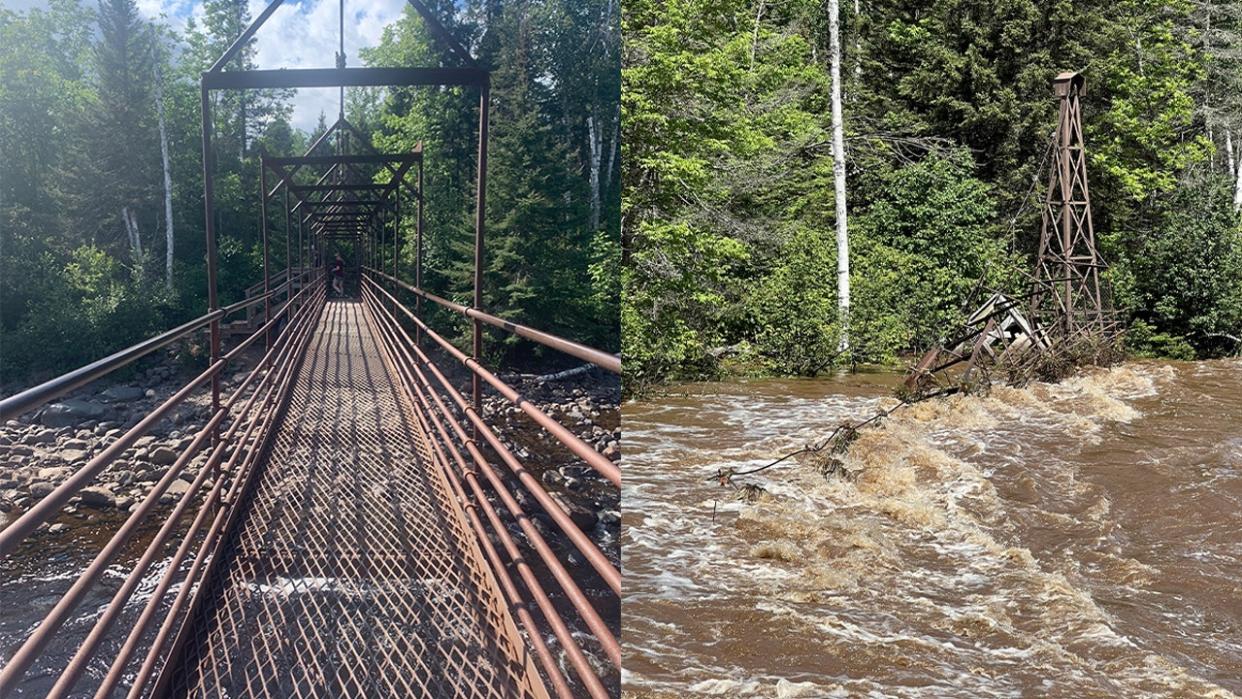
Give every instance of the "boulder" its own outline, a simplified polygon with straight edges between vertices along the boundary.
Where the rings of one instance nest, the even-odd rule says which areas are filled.
[[[178,452],[171,448],[166,446],[159,446],[151,450],[149,454],[149,458],[152,463],[159,465],[169,465],[175,462],[178,457]]]
[[[102,405],[89,401],[77,399],[72,399],[50,405],[43,411],[41,419],[43,424],[50,427],[64,427],[81,424],[98,419],[106,413],[106,409]]]
[[[101,393],[104,398],[114,402],[122,402],[134,400],[144,396],[145,390],[134,386],[112,386]]]
[[[83,505],[92,507],[103,508],[110,508],[116,506],[116,498],[112,491],[105,487],[101,486],[89,486],[80,491],[79,496]]]
[[[562,509],[568,514],[572,522],[578,527],[584,531],[589,531],[595,527],[598,521],[598,517],[595,512],[591,509],[578,504],[556,493],[552,493],[551,496]]]

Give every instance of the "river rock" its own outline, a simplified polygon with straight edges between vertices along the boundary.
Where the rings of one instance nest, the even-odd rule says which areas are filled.
[[[178,452],[166,446],[159,446],[151,450],[148,456],[151,462],[158,465],[169,465],[175,462],[178,456]]]
[[[140,388],[132,386],[113,386],[102,392],[102,396],[110,401],[119,402],[129,401],[137,399],[144,395],[144,390]]]
[[[65,427],[84,423],[93,420],[97,420],[105,414],[106,410],[102,405],[89,401],[77,399],[72,399],[50,405],[43,411],[41,419],[44,425],[52,427]]]
[[[171,504],[179,500],[190,488],[191,484],[181,479],[177,479],[172,482],[161,496],[159,502],[164,505]]]
[[[105,487],[101,486],[91,486],[82,489],[79,494],[82,504],[86,506],[102,508],[110,508],[116,506],[116,498],[112,491]]]
[[[44,429],[33,431],[24,438],[23,442],[28,445],[40,445],[54,442],[56,438],[56,431],[52,429]]]
[[[571,520],[576,526],[585,531],[589,531],[595,527],[598,521],[598,517],[595,512],[591,509],[578,504],[556,493],[552,493],[551,496],[556,502],[569,516]]]
[[[87,451],[82,449],[63,449],[56,452],[56,455],[68,463],[75,463],[87,460],[91,454]]]
[[[37,473],[37,480],[51,482],[58,482],[62,480],[72,473],[73,469],[66,467],[46,467],[40,469]]]

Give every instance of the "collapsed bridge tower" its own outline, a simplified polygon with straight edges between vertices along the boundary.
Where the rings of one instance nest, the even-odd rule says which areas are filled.
[[[1079,72],[1062,72],[1053,81],[1053,89],[1059,100],[1059,117],[1042,216],[1041,234],[1030,311],[1031,319],[1046,332],[1053,331],[1062,341],[1087,333],[1106,333],[1111,322],[1105,312],[1105,301],[1101,291],[1100,272],[1104,265],[1098,252],[1092,221],[1081,115],[1080,98],[1085,92],[1085,80]]]
[[[1042,214],[1040,242],[1030,286],[1023,295],[994,292],[984,304],[968,316],[965,326],[954,339],[928,351],[908,374],[902,389],[910,398],[987,386],[994,369],[1003,372],[1009,385],[1023,385],[1035,378],[1058,379],[1082,364],[1109,364],[1117,355],[1120,328],[1101,280],[1101,271],[1106,268],[1098,250],[1092,221],[1080,103],[1086,81],[1078,72],[1062,72],[1052,82],[1054,94],[1059,98],[1059,120],[1051,148],[1053,152]]]

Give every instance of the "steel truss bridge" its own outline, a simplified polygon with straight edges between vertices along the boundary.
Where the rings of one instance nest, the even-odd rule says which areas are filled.
[[[210,393],[211,416],[0,670],[0,697],[14,694],[50,644],[73,632],[72,654],[47,696],[210,697],[606,697],[619,691],[619,571],[503,440],[481,409],[485,386],[509,401],[562,449],[619,489],[619,468],[483,366],[484,325],[500,329],[617,374],[621,358],[482,311],[489,75],[418,0],[409,0],[460,68],[345,68],[343,42],[335,69],[227,71],[225,67],[282,2],[274,0],[202,78],[204,178],[209,312],[192,321],[0,402],[0,420],[16,418],[174,343],[207,332],[211,338],[207,367],[0,532],[0,561],[39,542],[33,535],[136,442],[195,393]],[[459,86],[479,92],[478,158],[473,305],[460,305],[423,289],[423,150],[379,154],[343,115],[302,157],[261,157],[263,282],[238,304],[218,305],[211,91],[289,87],[357,86]],[[322,252],[342,237],[355,245],[359,290],[355,298],[328,298]],[[84,633],[66,623],[123,559],[122,581]],[[425,306],[467,317],[473,328],[471,353],[464,352],[426,322]],[[415,208],[415,268],[400,268],[403,193]],[[273,270],[269,254],[269,207],[284,208],[284,270]],[[231,392],[222,392],[222,373],[261,348],[262,357]],[[196,457],[206,463],[169,508],[159,503]],[[469,389],[458,389],[444,364],[470,376]]]

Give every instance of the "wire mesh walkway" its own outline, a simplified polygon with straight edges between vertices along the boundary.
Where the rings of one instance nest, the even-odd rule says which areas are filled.
[[[328,301],[297,376],[287,413],[276,427],[270,452],[261,462],[255,486],[243,503],[214,578],[207,580],[207,604],[189,621],[187,642],[175,664],[174,696],[373,696],[544,697],[544,691],[493,578],[444,477],[428,456],[426,437],[415,428],[408,404],[389,372],[359,302]]]

